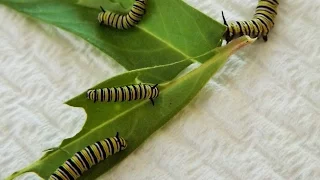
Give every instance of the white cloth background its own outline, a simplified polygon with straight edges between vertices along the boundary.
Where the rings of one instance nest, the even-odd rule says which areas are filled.
[[[116,180],[139,179],[147,180],[152,179],[229,179],[320,179],[320,31],[320,1],[290,0],[281,0],[275,28],[271,32],[267,44],[260,40],[233,56],[223,70],[209,82],[197,97],[165,126],[158,131],[133,153],[118,165],[99,179],[112,179]],[[63,139],[75,135],[81,128],[87,116],[82,109],[68,107],[62,103],[100,82],[126,70],[88,43],[72,34],[32,19],[0,4],[0,159],[0,180],[41,157],[43,150],[58,146]],[[209,16],[222,22],[221,9],[229,20],[251,19],[258,0],[231,0],[227,1],[217,0],[187,0],[187,2]],[[20,179],[37,179],[31,172]]]

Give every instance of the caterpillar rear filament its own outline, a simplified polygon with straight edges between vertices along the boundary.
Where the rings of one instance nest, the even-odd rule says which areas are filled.
[[[278,0],[259,0],[259,2],[252,20],[246,21],[236,21],[228,24],[224,16],[223,11],[222,14],[224,22],[224,23],[227,27],[227,29],[224,35],[227,42],[231,41],[233,39],[238,36],[247,35],[254,38],[257,37],[261,37],[261,35],[265,42],[266,41],[268,40],[267,36],[271,29],[273,28],[274,24],[274,20],[277,14]]]
[[[127,148],[127,144],[123,137],[119,137],[119,133],[117,133],[115,137],[111,137],[97,142],[91,145],[86,147],[80,151],[76,153],[69,159],[62,164],[49,178],[49,180],[71,180],[79,178],[83,173],[101,161],[106,159],[107,157]]]
[[[87,93],[87,98],[94,101],[94,102],[99,101],[104,102],[102,101],[111,102],[118,102],[135,100],[144,99],[150,99],[153,105],[154,105],[154,103],[153,99],[159,96],[159,89],[157,88],[157,84],[153,86],[146,84],[135,84],[137,85],[132,85],[120,87],[105,88],[101,89],[96,89],[88,90]]]
[[[100,7],[102,11],[98,15],[98,20],[100,24],[105,24],[105,25],[113,27],[117,29],[128,29],[134,26],[141,21],[142,18],[146,11],[146,6],[147,0],[136,0],[128,14],[124,15],[106,11],[100,6]]]

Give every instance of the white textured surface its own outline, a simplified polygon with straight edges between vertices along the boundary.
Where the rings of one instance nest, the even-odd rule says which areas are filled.
[[[275,27],[269,37],[269,42],[265,43],[261,40],[232,57],[221,73],[212,80],[192,102],[169,123],[150,138],[141,147],[108,173],[99,179],[127,179],[269,179],[320,179],[320,22],[320,1],[290,0],[281,0]],[[58,146],[63,139],[72,136],[78,132],[83,124],[86,116],[82,110],[65,106],[63,102],[101,81],[125,71],[122,67],[103,54],[81,39],[70,34],[26,17],[0,4],[0,162],[0,179],[40,158],[44,149]],[[228,1],[216,0],[188,0],[188,3],[210,16],[221,21],[220,10],[224,10],[227,20],[250,19],[258,0],[232,0]],[[37,179],[32,175],[24,175],[30,179]]]

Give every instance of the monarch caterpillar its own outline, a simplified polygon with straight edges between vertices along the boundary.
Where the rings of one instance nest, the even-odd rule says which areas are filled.
[[[259,2],[252,20],[246,21],[236,21],[229,24],[227,23],[223,13],[222,11],[222,15],[224,23],[227,27],[227,29],[224,36],[227,42],[231,41],[233,39],[238,36],[247,35],[251,37],[261,37],[261,35],[265,42],[266,41],[268,40],[267,36],[271,29],[273,28],[274,24],[274,20],[277,14],[277,6],[279,5],[278,0],[259,0]]]
[[[147,0],[135,0],[135,2],[132,7],[128,14],[124,15],[106,11],[100,6],[100,7],[102,11],[98,15],[98,20],[100,24],[100,25],[104,24],[108,26],[111,26],[117,29],[127,29],[136,25],[142,18],[146,11],[146,4]]]
[[[115,102],[120,101],[118,102],[124,101],[128,101],[142,99],[150,99],[153,105],[154,105],[154,103],[153,99],[157,97],[159,94],[159,89],[157,88],[157,84],[153,86],[146,84],[135,84],[137,85],[132,85],[120,87],[114,88],[116,87],[99,89],[88,90],[87,93],[87,98],[94,101],[94,102],[99,101]]]
[[[94,165],[107,158],[107,157],[125,149],[126,149],[127,145],[126,141],[121,137],[120,138],[118,132],[115,137],[112,137],[104,139],[86,147],[82,150],[76,153],[69,159],[62,164],[49,178],[49,180],[70,180],[79,178],[82,174]]]

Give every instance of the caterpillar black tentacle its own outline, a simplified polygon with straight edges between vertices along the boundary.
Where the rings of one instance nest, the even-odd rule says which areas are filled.
[[[105,24],[105,25],[113,27],[117,29],[128,29],[134,26],[140,22],[143,16],[146,12],[146,8],[147,0],[135,0],[135,2],[132,7],[128,14],[123,15],[107,11],[105,11],[100,5],[100,7],[102,11],[98,15],[98,22],[99,20],[100,25]]]
[[[106,159],[107,157],[127,148],[127,144],[124,138],[120,137],[118,131],[116,135],[117,136],[104,139],[86,147],[80,151],[74,154],[71,158],[66,161],[60,166],[57,169],[49,178],[49,180],[73,180],[78,178],[86,171],[101,161]]]
[[[231,41],[232,36],[231,38],[231,36],[227,36],[227,34],[230,34],[229,27],[229,26],[225,18],[223,11],[222,10],[222,14],[224,25],[228,27],[226,30],[225,35],[226,40],[227,42]]]
[[[86,95],[88,99],[93,100],[94,102],[98,101],[105,102],[118,102],[135,100],[146,99],[150,99],[153,105],[154,105],[154,103],[153,99],[157,97],[158,97],[159,93],[158,84],[157,84],[153,86],[146,84],[135,84],[137,85],[132,85],[120,87],[116,87],[97,89],[88,90]]]
[[[152,86],[152,89],[156,88],[158,85],[159,84],[154,84],[156,85]]]
[[[101,5],[100,8],[102,11],[103,12],[105,13],[106,12]]]
[[[268,34],[270,31],[274,26],[274,21],[277,14],[278,0],[259,0],[255,13],[252,20],[246,21],[238,21],[232,22],[228,24],[222,11],[222,15],[224,23],[227,27],[227,29],[224,35],[225,38],[227,42],[231,41],[233,39],[238,36],[247,35],[253,38],[258,37],[262,37],[264,41],[268,41]]]

